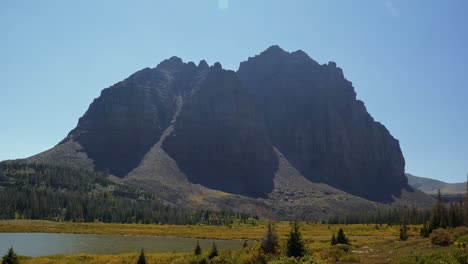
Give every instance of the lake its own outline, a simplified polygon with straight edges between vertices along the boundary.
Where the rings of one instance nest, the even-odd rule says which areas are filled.
[[[76,254],[80,253],[99,254],[114,254],[134,252],[139,252],[143,247],[146,253],[167,252],[192,252],[196,245],[198,239],[203,250],[210,250],[214,241],[220,250],[231,249],[237,249],[243,246],[243,241],[235,240],[221,240],[172,237],[144,236],[132,236],[105,234],[69,234],[47,233],[0,233],[0,256],[5,254],[12,245],[17,254],[27,256],[44,256],[58,254]]]

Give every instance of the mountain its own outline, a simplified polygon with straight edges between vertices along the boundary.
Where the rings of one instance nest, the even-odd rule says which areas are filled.
[[[373,210],[382,203],[428,205],[432,203],[432,198],[411,188],[404,173],[405,162],[398,142],[383,125],[375,121],[367,111],[362,101],[357,100],[353,86],[344,76],[342,70],[332,62],[321,66],[302,51],[287,52],[275,45],[260,54],[241,63],[238,72],[223,69],[220,62],[210,66],[203,60],[197,65],[192,62],[185,63],[180,58],[172,57],[162,62],[154,68],[146,68],[135,73],[126,79],[102,91],[79,120],[77,126],[54,148],[17,162],[49,164],[108,173],[113,181],[149,192],[170,205],[240,211],[267,217],[290,219],[321,220],[333,215],[350,212]]]
[[[411,175],[413,174],[405,173],[408,179],[408,183],[414,188],[422,191],[428,194],[436,195],[439,189],[443,195],[464,195],[466,191],[466,183],[448,183],[441,181],[433,179],[422,177]]]
[[[409,188],[404,172],[405,162],[398,142],[383,125],[375,121],[367,112],[363,102],[356,99],[356,94],[351,83],[345,79],[342,70],[332,62],[321,66],[301,51],[289,53],[276,46],[272,46],[261,54],[240,64],[238,74],[249,91],[254,95],[259,109],[263,111],[268,132],[272,142],[307,179],[316,182],[323,182],[355,195],[376,201],[389,201],[392,195],[399,196],[402,188]]]

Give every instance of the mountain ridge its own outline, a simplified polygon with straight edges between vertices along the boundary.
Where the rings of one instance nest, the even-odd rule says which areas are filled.
[[[103,90],[65,139],[51,149],[21,161],[32,163],[48,163],[108,172],[113,180],[134,186],[149,192],[168,203],[181,206],[229,209],[281,219],[299,218],[309,220],[322,220],[332,215],[354,210],[371,210],[382,203],[429,205],[433,199],[409,187],[404,171],[404,160],[398,142],[383,125],[377,122],[368,114],[362,101],[357,100],[354,88],[333,61],[321,66],[303,51],[287,52],[275,45],[260,54],[241,63],[237,72],[223,69],[219,61],[210,67],[203,59],[200,63],[186,62],[175,56],[163,61],[154,68],[145,68],[131,75],[123,81]]]
[[[439,180],[425,177],[417,176],[413,175],[409,173],[406,173],[407,178],[410,185],[414,188],[420,190],[424,192],[432,195],[436,195],[439,189],[443,195],[461,195],[465,194],[466,190],[466,182],[454,183],[449,183]]]

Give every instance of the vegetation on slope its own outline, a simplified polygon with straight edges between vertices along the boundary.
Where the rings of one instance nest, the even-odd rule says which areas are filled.
[[[235,220],[246,221],[251,217],[245,214],[229,212],[193,211],[182,208],[176,208],[165,204],[156,199],[152,195],[122,184],[112,182],[106,174],[84,170],[46,165],[39,165],[16,163],[0,163],[0,219],[42,219],[60,221],[94,222],[95,221],[111,223],[136,223],[185,224],[195,224],[200,223],[218,225],[226,225],[231,223]]]

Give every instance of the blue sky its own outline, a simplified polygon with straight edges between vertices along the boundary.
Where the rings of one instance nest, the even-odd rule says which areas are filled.
[[[176,55],[187,61],[205,59],[211,64],[218,61],[226,68],[236,70],[240,62],[275,44],[288,51],[303,50],[320,63],[335,61],[354,85],[359,98],[365,102],[368,110],[376,120],[382,122],[400,142],[406,161],[406,171],[418,175],[436,178],[451,182],[464,181],[468,170],[468,15],[468,0],[441,1],[415,0],[322,1],[220,0],[121,1],[117,0],[83,1],[38,1],[4,0],[0,2],[0,111],[1,115],[0,138],[0,160],[25,157],[50,148],[65,137],[101,90],[125,78],[132,73],[144,67],[153,67],[163,59]]]

